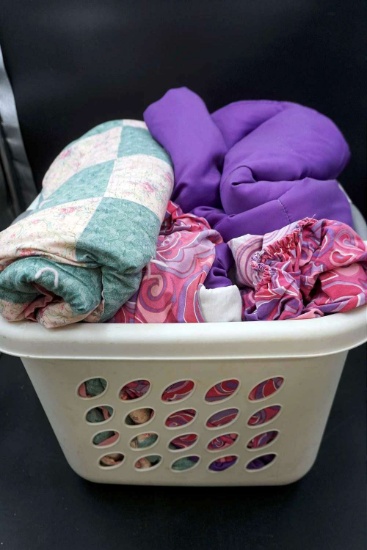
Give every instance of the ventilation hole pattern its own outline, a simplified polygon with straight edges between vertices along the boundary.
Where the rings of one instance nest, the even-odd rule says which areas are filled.
[[[269,397],[279,390],[282,385],[284,381],[284,377],[274,377],[263,381],[255,386],[249,393],[248,398],[250,401],[254,401],[262,399]]]
[[[161,395],[162,402],[173,403],[189,397],[195,389],[195,382],[191,380],[184,380],[170,384],[164,389]],[[236,392],[240,384],[239,380],[228,379],[217,383],[208,390],[204,397],[208,404],[219,402],[229,398]],[[263,381],[256,385],[247,396],[250,401],[256,401],[269,397],[279,390],[284,382],[284,377],[278,376]],[[149,380],[139,379],[125,384],[119,392],[119,398],[124,401],[139,399],[147,395],[151,386]],[[76,394],[81,398],[88,399],[102,395],[106,390],[108,383],[105,378],[91,378],[79,384]],[[239,408],[229,408],[213,413],[206,422],[206,428],[213,429],[235,422],[239,414]],[[173,412],[165,419],[165,426],[169,428],[178,428],[193,422],[197,415],[197,411],[191,407]],[[281,411],[281,405],[272,405],[254,412],[247,421],[248,426],[255,427],[272,421]],[[91,424],[106,422],[114,415],[114,408],[109,405],[99,405],[88,410],[85,414],[86,421]],[[125,416],[125,423],[130,426],[140,426],[150,421],[155,415],[154,409],[145,407],[133,410]],[[225,433],[210,440],[206,448],[210,451],[222,451],[232,446],[238,439],[238,433]],[[144,432],[133,437],[130,442],[130,448],[137,451],[151,447],[160,439],[156,432]],[[182,451],[191,447],[198,441],[199,436],[193,432],[174,437],[167,446],[170,451]],[[272,443],[279,435],[278,430],[270,430],[252,437],[245,447],[249,450],[260,449]],[[105,447],[114,445],[121,439],[118,431],[110,429],[98,432],[93,436],[92,443],[95,447]],[[207,467],[211,472],[222,472],[235,465],[240,458],[235,455],[228,455],[211,461]],[[270,465],[278,456],[274,453],[268,453],[252,459],[245,466],[246,470],[252,472],[260,470]],[[177,458],[171,465],[171,470],[178,472],[191,469],[201,460],[199,455],[190,455]],[[137,470],[146,470],[158,466],[162,460],[162,456],[150,454],[137,459],[134,465]],[[100,468],[111,468],[119,466],[126,457],[120,452],[104,454],[99,460]]]
[[[86,398],[91,398],[99,396],[103,394],[106,389],[107,385],[107,381],[103,378],[93,378],[85,381],[80,384],[77,391],[79,397]]]
[[[172,384],[167,387],[163,392],[161,397],[162,401],[167,402],[175,402],[186,398],[191,395],[194,389],[194,382],[191,380],[184,380]]]
[[[234,394],[237,389],[239,385],[239,381],[235,379],[229,379],[218,383],[210,388],[207,392],[205,396],[205,401],[212,403],[222,401],[229,398]]]

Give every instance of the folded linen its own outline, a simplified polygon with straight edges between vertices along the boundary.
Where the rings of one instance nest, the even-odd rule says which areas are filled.
[[[203,284],[214,261],[216,246],[220,246],[222,239],[218,232],[211,229],[207,221],[192,214],[184,214],[180,208],[170,201],[167,208],[167,213],[159,234],[155,258],[150,262],[145,270],[139,289],[119,310],[110,321],[117,323],[166,323],[179,322],[194,323],[207,321],[201,307],[200,294],[201,289],[205,290]],[[233,295],[226,294],[220,305],[222,310],[216,312],[216,318],[222,316],[224,321]],[[213,316],[207,304],[208,300],[204,298],[204,308]],[[234,286],[221,289],[215,289],[210,292],[225,290]]]
[[[158,101],[149,106],[143,116],[152,135],[169,153],[173,162],[175,175],[175,185],[172,199],[186,212],[192,212],[207,219],[212,227],[218,230],[225,241],[247,234],[264,234],[306,217],[334,219],[352,225],[351,210],[346,196],[336,180],[349,160],[349,149],[341,133],[331,120],[312,109],[288,102],[270,101],[239,101],[226,106],[210,115],[202,99],[187,88],[171,89]]]
[[[83,320],[89,322],[102,322],[111,318],[139,287],[143,269],[155,255],[156,242],[173,186],[173,172],[169,156],[151,136],[143,121],[117,120],[100,125],[66,147],[53,163],[44,178],[42,194],[35,208],[26,216],[0,234],[0,312],[8,321],[30,320],[37,321],[49,329]]]
[[[229,244],[234,256],[237,270],[237,284],[242,287],[243,321],[270,320],[282,320],[296,318],[313,318],[332,313],[343,312],[364,305],[367,300],[367,243],[363,241],[351,227],[338,221],[326,220],[318,220],[306,218],[264,236],[248,235],[231,240]]]

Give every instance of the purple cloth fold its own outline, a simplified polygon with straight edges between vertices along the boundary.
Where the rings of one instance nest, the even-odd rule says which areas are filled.
[[[152,135],[170,154],[175,169],[175,186],[172,198],[186,212],[194,211],[196,215],[205,217],[213,227],[221,233],[225,241],[248,233],[263,234],[306,217],[333,219],[352,225],[350,206],[336,179],[349,160],[349,149],[341,133],[332,121],[315,110],[292,103],[272,101],[240,101],[226,106],[210,115],[202,99],[187,88],[177,88],[169,91],[158,101],[149,106],[143,116]]]
[[[336,179],[348,162],[350,155],[348,147],[341,133],[332,121],[315,110],[288,102],[264,101],[241,101],[228,105],[210,115],[202,99],[187,88],[171,89],[158,101],[149,106],[143,116],[153,137],[168,151],[174,164],[175,184],[172,200],[178,203],[184,211],[206,218],[212,227],[219,231],[225,241],[247,234],[265,234],[306,217],[336,220],[352,226],[351,212],[347,197],[340,187]],[[208,283],[211,287],[223,286],[223,265],[217,257],[213,270],[219,265],[220,276],[216,285],[214,271]]]

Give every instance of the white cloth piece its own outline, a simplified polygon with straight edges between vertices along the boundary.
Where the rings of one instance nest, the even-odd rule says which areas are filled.
[[[242,315],[242,302],[240,292],[238,287],[234,285],[225,287],[221,287],[213,289],[208,289],[202,286],[199,291],[199,300],[203,316],[206,322],[236,322],[241,321]]]

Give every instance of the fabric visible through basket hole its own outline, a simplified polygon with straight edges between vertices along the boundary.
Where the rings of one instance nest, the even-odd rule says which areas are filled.
[[[125,419],[125,423],[128,425],[141,425],[146,423],[151,419],[153,418],[154,414],[154,410],[150,408],[143,408],[141,409],[137,409],[133,411],[132,411],[127,415]]]
[[[168,416],[165,422],[165,425],[170,428],[174,428],[186,425],[190,423],[194,420],[197,413],[194,409],[182,409],[184,410],[176,411]]]
[[[80,384],[78,388],[78,395],[83,398],[90,398],[95,397],[101,395],[106,389],[107,385],[107,381],[103,378],[92,378],[85,381]]]
[[[253,438],[248,442],[247,447],[249,449],[254,449],[261,448],[269,444],[273,441],[278,437],[279,433],[276,429],[272,431],[265,432],[263,433],[258,435]]]
[[[168,448],[171,450],[179,450],[188,448],[195,444],[198,439],[198,435],[191,433],[193,434],[186,434],[176,437],[170,441]]]
[[[176,382],[170,385],[163,391],[161,399],[165,402],[173,402],[181,400],[189,396],[193,392],[195,383],[191,380],[181,380],[183,381]]]
[[[208,444],[207,449],[213,451],[217,451],[225,449],[233,445],[236,441],[238,437],[238,434],[234,433],[228,433],[230,434],[225,434],[217,437],[211,440]]]
[[[192,468],[199,462],[200,458],[199,456],[194,455],[192,456],[183,457],[178,459],[173,463],[171,467],[173,471],[184,471]]]
[[[269,406],[260,410],[256,412],[249,418],[248,423],[249,426],[254,426],[263,424],[269,422],[276,417],[279,413],[281,409],[281,405],[272,405],[274,406]]]
[[[207,421],[206,426],[209,428],[215,428],[226,425],[234,421],[239,414],[239,410],[235,408],[228,409],[217,412],[210,417]]]
[[[208,402],[216,402],[221,401],[228,398],[232,396],[237,389],[239,385],[239,381],[235,379],[231,379],[227,380],[224,380],[220,382],[211,387],[207,392],[204,399]]]
[[[137,460],[134,465],[136,469],[141,470],[149,469],[153,467],[158,465],[161,461],[162,460],[161,456],[157,455],[148,455],[150,456],[143,457]]]
[[[233,455],[232,456],[228,456],[219,458],[210,463],[209,467],[209,471],[210,470],[214,472],[222,472],[235,465],[238,459],[238,457]]]
[[[100,406],[89,410],[86,415],[86,420],[91,423],[98,423],[103,422],[107,420],[112,416],[113,412],[113,408],[109,406]]]
[[[115,431],[104,431],[96,434],[93,438],[93,444],[97,446],[107,446],[112,445],[118,441],[119,437],[119,433]]]
[[[284,377],[272,377],[257,384],[250,392],[248,397],[250,401],[254,401],[262,399],[269,397],[279,390],[282,385],[284,381]]]
[[[273,454],[268,454],[257,457],[249,462],[246,467],[247,470],[254,471],[262,469],[272,463],[276,457],[276,454],[272,453]]]
[[[158,439],[158,434],[154,433],[143,433],[145,434],[140,434],[131,440],[130,445],[130,447],[134,449],[147,448],[151,447]]]
[[[99,462],[100,466],[106,468],[116,466],[122,463],[124,459],[124,455],[120,453],[111,453],[100,458]]]
[[[146,395],[150,388],[150,382],[147,380],[142,379],[136,380],[130,382],[122,387],[119,393],[120,399],[126,401],[140,398]]]

